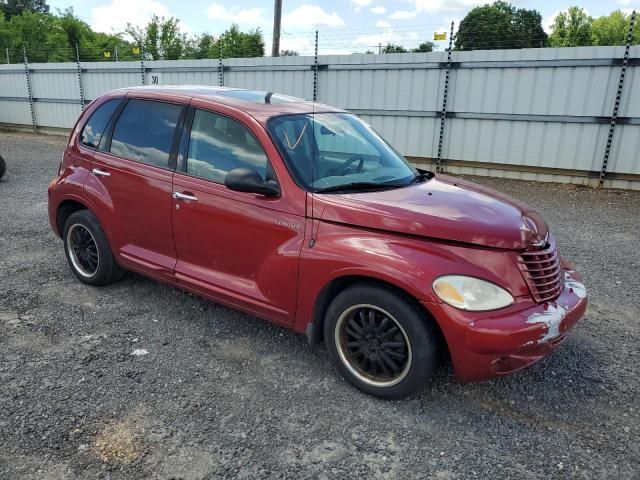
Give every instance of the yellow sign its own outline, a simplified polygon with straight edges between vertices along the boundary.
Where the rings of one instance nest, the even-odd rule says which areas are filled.
[[[434,32],[433,40],[438,41],[446,40],[447,38],[447,33],[445,32]]]
[[[106,51],[104,52],[103,53],[105,58],[110,58],[111,56],[111,52],[107,51]]]
[[[139,55],[140,53],[140,48],[138,47],[133,47],[132,51],[134,55]]]

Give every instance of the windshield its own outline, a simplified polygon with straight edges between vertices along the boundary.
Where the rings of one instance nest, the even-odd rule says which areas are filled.
[[[420,174],[401,156],[394,151],[370,126],[352,114],[342,113],[310,113],[277,117],[269,121],[268,128],[271,135],[299,183],[309,190],[316,192],[331,191],[339,191],[343,185],[345,190],[350,187],[389,188],[405,186],[411,184]]]

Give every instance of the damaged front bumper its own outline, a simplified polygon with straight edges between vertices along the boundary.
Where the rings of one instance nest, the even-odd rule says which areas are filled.
[[[442,329],[448,344],[456,376],[461,381],[479,381],[517,371],[534,363],[550,353],[565,339],[567,333],[585,313],[587,302],[586,291],[577,273],[569,270],[564,270],[564,289],[555,301],[538,304],[530,300],[520,301],[508,308],[494,312],[464,312],[444,304],[425,305],[434,315]]]

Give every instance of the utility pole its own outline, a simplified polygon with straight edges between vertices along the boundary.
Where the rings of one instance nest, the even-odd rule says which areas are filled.
[[[118,47],[119,46],[115,45],[115,61],[118,62]]]
[[[274,57],[278,57],[280,54],[280,44],[281,22],[282,4],[282,0],[274,0],[274,21],[273,32],[272,55]]]
[[[6,48],[6,52],[7,64],[11,64],[10,63],[9,49],[7,46]]]

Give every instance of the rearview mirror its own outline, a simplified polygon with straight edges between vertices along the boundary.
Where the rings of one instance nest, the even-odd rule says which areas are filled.
[[[261,176],[255,170],[247,168],[236,168],[227,173],[225,180],[225,186],[229,189],[235,191],[260,194],[270,197],[276,197],[280,195],[280,188],[276,181],[270,180],[263,180]]]

